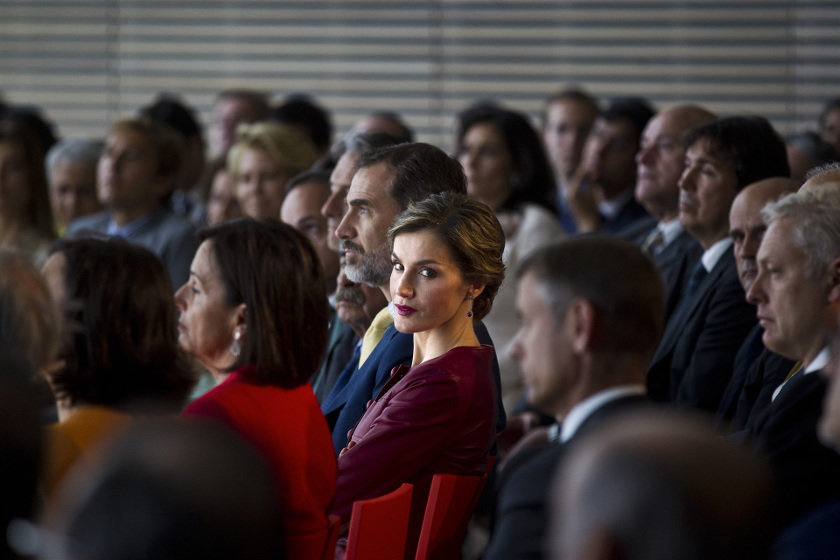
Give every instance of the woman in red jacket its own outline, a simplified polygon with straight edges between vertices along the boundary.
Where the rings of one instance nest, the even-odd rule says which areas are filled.
[[[323,553],[327,529],[326,511],[333,499],[336,476],[336,461],[327,425],[307,380],[318,366],[326,344],[328,311],[325,283],[317,255],[307,240],[292,228],[274,221],[258,222],[248,219],[226,223],[201,233],[202,242],[191,265],[189,281],[174,295],[179,309],[179,344],[213,374],[219,384],[186,408],[185,416],[209,418],[227,424],[264,454],[275,474],[278,496],[284,509],[284,533],[288,559],[318,559]]]
[[[393,248],[390,287],[395,329],[413,334],[414,348],[411,366],[395,368],[389,381],[350,434],[348,446],[340,453],[337,492],[332,512],[348,518],[353,501],[381,495],[409,482],[414,485],[406,555],[413,558],[431,478],[434,473],[483,474],[495,435],[495,386],[492,374],[493,348],[478,343],[472,323],[487,314],[505,273],[502,257],[505,240],[500,224],[488,205],[454,193],[441,193],[409,206],[389,232]]]

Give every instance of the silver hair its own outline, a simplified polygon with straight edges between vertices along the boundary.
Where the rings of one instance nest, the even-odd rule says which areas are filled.
[[[54,145],[48,152],[45,162],[46,172],[48,179],[51,177],[52,171],[58,164],[66,161],[86,163],[95,166],[102,152],[104,145],[103,140],[79,139],[63,139]]]
[[[840,192],[826,188],[824,193],[800,192],[789,194],[776,201],[768,203],[760,212],[767,227],[780,218],[787,218],[793,221],[793,243],[806,254],[806,275],[811,278],[821,274],[832,261],[840,256]]]
[[[840,161],[834,161],[818,165],[810,169],[806,172],[805,179],[809,180],[815,176],[820,174],[824,172],[836,169],[840,169]]]

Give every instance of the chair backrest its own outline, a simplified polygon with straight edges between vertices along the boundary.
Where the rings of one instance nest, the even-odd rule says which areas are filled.
[[[461,549],[470,518],[486,481],[486,476],[475,476],[444,474],[435,474],[432,479],[416,553],[415,560],[433,559],[437,560],[460,559]]]
[[[397,489],[380,497],[355,501],[352,508],[345,556],[345,560],[392,559],[400,559],[404,556],[413,488],[413,484],[405,483]]]
[[[341,524],[341,519],[338,515],[328,515],[328,531],[324,549],[322,556],[322,560],[334,560],[336,545]]]

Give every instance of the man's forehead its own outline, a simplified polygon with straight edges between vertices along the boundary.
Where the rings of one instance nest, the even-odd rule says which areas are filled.
[[[390,168],[384,164],[376,164],[359,169],[355,174],[350,184],[350,188],[347,195],[347,200],[352,203],[355,200],[363,200],[374,204],[395,202],[392,196],[389,184],[392,177],[392,172]]]

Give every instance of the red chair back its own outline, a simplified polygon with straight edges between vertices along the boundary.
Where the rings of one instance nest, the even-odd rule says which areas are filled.
[[[393,559],[398,560],[403,558],[405,550],[413,485],[405,482],[398,489],[379,497],[354,502],[351,514],[345,560]]]
[[[415,560],[425,560],[430,559],[439,560],[460,559],[462,546],[468,524],[486,480],[486,476],[475,476],[444,474],[435,474],[432,480],[415,558]]]
[[[336,545],[341,524],[341,518],[336,515],[328,515],[328,531],[324,549],[322,556],[322,560],[334,560]]]

